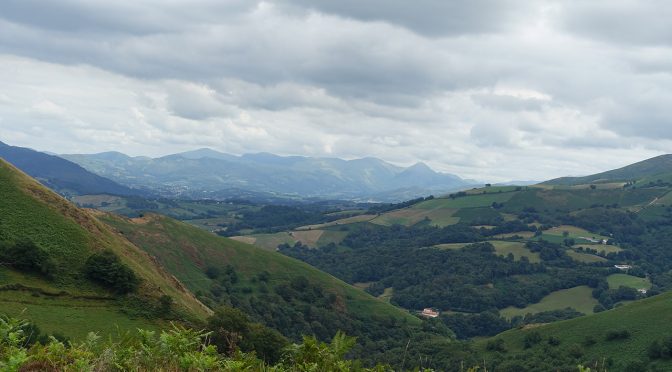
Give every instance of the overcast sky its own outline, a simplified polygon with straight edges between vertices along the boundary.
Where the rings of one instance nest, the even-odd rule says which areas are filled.
[[[546,1],[512,0],[285,0],[261,2],[250,0],[114,0],[1,0],[0,5],[0,142],[60,153],[88,153],[115,150],[134,155],[160,155],[203,147],[236,154],[267,151],[279,154],[351,158],[374,156],[404,166],[421,160],[437,170],[483,180],[540,180],[563,175],[590,174],[672,151],[672,2],[665,0],[568,0]]]

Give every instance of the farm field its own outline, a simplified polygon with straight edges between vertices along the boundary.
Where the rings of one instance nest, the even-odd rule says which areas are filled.
[[[603,257],[591,254],[578,252],[575,251],[570,249],[571,250],[567,250],[567,255],[577,262],[588,263],[606,262],[608,260]]]
[[[389,303],[394,293],[394,289],[391,287],[387,288],[385,288],[383,293],[379,296],[378,297],[379,299],[385,301],[383,302]]]
[[[502,203],[507,201],[517,193],[514,192],[504,192],[500,193],[492,193],[471,195],[453,198],[436,198],[431,200],[427,200],[417,204],[413,208],[424,209],[449,208],[459,209],[462,208],[468,208],[487,207],[491,206],[493,202]]]
[[[523,257],[527,257],[531,263],[536,263],[541,262],[538,253],[532,252],[526,248],[524,243],[513,241],[502,241],[492,240],[487,242],[492,244],[495,249],[495,254],[502,256],[506,256],[510,253],[512,253],[515,260],[519,260]],[[435,248],[447,250],[454,250],[463,248],[474,243],[449,243],[445,244],[434,245]]]
[[[598,234],[592,233],[584,229],[575,226],[567,225],[562,225],[543,231],[544,235],[558,236],[564,238],[564,232],[568,233],[568,238],[572,238],[580,242],[581,238],[589,238],[597,240],[609,239],[609,238]]]
[[[592,244],[588,245],[584,244],[581,244],[573,246],[575,248],[579,248],[595,250],[599,253],[609,254],[610,253],[617,253],[623,250],[620,247],[608,244],[606,245],[601,244],[601,245]]]
[[[517,189],[521,189],[525,187],[517,186],[490,186],[488,187],[482,187],[468,190],[464,191],[469,195],[480,195],[484,193],[490,194],[497,193],[510,192],[517,191]]]
[[[660,205],[672,205],[672,191],[670,192],[669,192],[664,195],[656,200],[655,204]]]
[[[496,254],[502,256],[506,256],[511,252],[516,260],[520,260],[522,256],[523,257],[527,257],[531,263],[536,263],[541,262],[540,258],[538,253],[532,252],[526,248],[524,243],[519,242],[505,241],[489,241],[495,248]]]
[[[455,224],[459,222],[460,218],[452,216],[457,210],[438,207],[434,209],[421,208],[411,207],[385,213],[377,217],[370,221],[372,223],[385,226],[398,225],[410,226],[422,221],[426,218],[430,220],[430,224],[441,227]]]
[[[607,277],[607,281],[611,289],[616,289],[621,286],[623,286],[638,289],[651,289],[651,282],[646,278],[641,278],[625,274],[613,274]]]
[[[592,289],[587,286],[579,286],[572,288],[556,291],[549,294],[536,304],[532,304],[524,308],[508,307],[500,311],[501,315],[509,319],[515,316],[523,316],[529,313],[536,313],[544,311],[563,309],[569,307],[573,308],[585,314],[592,314],[594,306],[599,302],[592,297]]]
[[[330,243],[339,244],[346,236],[347,232],[327,230],[298,230],[289,232],[281,232],[270,234],[258,234],[244,235],[231,237],[231,239],[241,242],[254,245],[266,250],[275,251],[279,245],[284,244],[293,245],[300,241],[303,245],[315,248],[327,245]]]
[[[521,232],[499,234],[492,237],[498,239],[502,239],[511,238],[515,236],[519,236],[524,239],[529,239],[534,237],[534,233],[530,231],[519,231]]]
[[[279,245],[284,244],[294,245],[298,240],[292,236],[290,232],[277,232],[279,233],[267,234],[259,234],[247,235],[231,237],[231,239],[249,244],[252,244],[263,249],[271,251],[275,251]]]
[[[472,243],[447,243],[445,244],[440,244],[433,247],[435,247],[439,249],[451,250],[452,249],[460,249]]]
[[[300,231],[295,231],[289,232],[289,235],[301,243],[310,247],[316,247],[318,243],[324,232],[324,230],[304,230]]]
[[[368,214],[362,214],[364,215],[353,216],[326,223],[311,225],[302,226],[295,229],[296,230],[305,230],[320,229],[334,226],[350,224],[354,223],[367,222],[377,217],[376,215]]]

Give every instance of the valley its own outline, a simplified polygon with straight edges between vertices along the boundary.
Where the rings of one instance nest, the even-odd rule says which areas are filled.
[[[672,287],[672,258],[667,248],[672,212],[666,203],[672,184],[608,180],[595,185],[545,184],[524,186],[487,186],[389,204],[340,200],[295,200],[291,202],[237,199],[211,200],[102,194],[69,195],[83,210],[39,185],[5,162],[3,168],[4,217],[0,221],[3,240],[14,241],[25,235],[53,259],[54,276],[12,266],[0,268],[0,301],[6,315],[28,317],[44,332],[67,338],[80,338],[90,330],[112,334],[119,328],[163,329],[172,319],[197,325],[222,306],[240,310],[252,320],[295,341],[308,333],[326,341],[341,329],[360,340],[352,354],[368,363],[399,361],[393,350],[402,350],[409,336],[417,344],[407,352],[420,356],[431,352],[439,369],[451,369],[459,360],[477,364],[482,352],[494,366],[521,362],[521,358],[535,359],[538,346],[518,347],[529,332],[560,341],[556,363],[575,363],[615,355],[611,347],[582,348],[582,354],[563,345],[578,343],[570,332],[552,326],[622,313],[665,295]],[[141,280],[132,295],[101,287],[73,269],[87,264],[87,245],[95,251],[112,250]],[[635,327],[624,344],[636,348],[640,359],[645,357],[643,335]],[[441,314],[434,320],[422,319],[418,314],[429,307]],[[625,366],[627,360],[614,356],[609,363],[616,371]],[[138,301],[154,301],[154,308],[143,308]],[[45,224],[25,224],[39,217]],[[162,305],[162,296],[170,299],[170,305]],[[652,365],[665,364],[661,359],[651,360]],[[475,348],[465,354],[463,347]]]

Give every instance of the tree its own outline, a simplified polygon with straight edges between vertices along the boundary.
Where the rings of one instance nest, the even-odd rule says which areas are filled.
[[[132,270],[128,266],[121,262],[117,256],[111,251],[102,251],[104,252],[94,254],[89,257],[85,265],[85,273],[87,277],[109,289],[122,294],[126,293],[133,292],[139,287],[140,281]]]

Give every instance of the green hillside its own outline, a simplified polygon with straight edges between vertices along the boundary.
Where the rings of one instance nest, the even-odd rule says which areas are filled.
[[[101,219],[119,231],[131,241],[151,254],[182,282],[208,304],[231,304],[244,310],[258,320],[281,331],[291,337],[297,337],[301,334],[311,333],[330,338],[337,329],[346,329],[350,335],[370,337],[364,329],[385,328],[393,324],[410,326],[419,324],[420,320],[406,312],[372,296],[302,262],[275,252],[268,251],[251,245],[214,235],[188,224],[158,215],[147,215],[143,218],[129,219],[113,215],[106,215]],[[315,292],[306,298],[305,292]]]
[[[0,158],[0,250],[5,257],[5,264],[0,269],[0,312],[16,315],[21,313],[46,331],[59,333],[73,337],[85,335],[89,331],[108,333],[115,332],[117,325],[126,330],[139,326],[154,328],[165,322],[151,312],[159,306],[159,296],[166,295],[172,297],[174,311],[182,317],[204,319],[210,311],[176,280],[153,261],[151,257],[98,221],[92,213],[78,208],[44,187]],[[139,280],[139,287],[130,294],[120,294],[118,290],[103,286],[86,274],[90,266],[87,261],[93,254],[110,251],[121,260],[122,266],[130,269]]]
[[[668,370],[672,366],[667,360],[663,365],[659,359],[651,360],[648,355],[648,350],[652,343],[669,337],[672,333],[672,293],[667,293],[627,304],[608,311],[592,315],[544,325],[525,327],[508,331],[490,339],[478,341],[476,345],[478,351],[486,353],[488,359],[500,363],[504,360],[536,360],[535,354],[543,353],[548,357],[546,363],[559,368],[566,363],[568,367],[575,366],[580,363],[593,366],[595,362],[606,363],[609,371],[622,371],[628,365],[639,361],[656,365],[662,370]],[[488,351],[488,344],[493,345],[493,340],[502,340],[504,352]],[[534,341],[535,334],[541,336],[541,340],[525,349],[525,340]],[[549,338],[555,339],[550,343],[560,343],[556,346],[549,345]],[[534,370],[543,370],[543,366],[538,365]]]
[[[672,155],[662,155],[639,162],[617,169],[582,177],[563,177],[547,181],[541,184],[552,185],[577,185],[593,183],[604,183],[618,181],[626,181],[637,180],[645,178],[660,178],[659,175],[667,174],[667,176],[661,178],[669,178],[670,173],[672,173]]]

